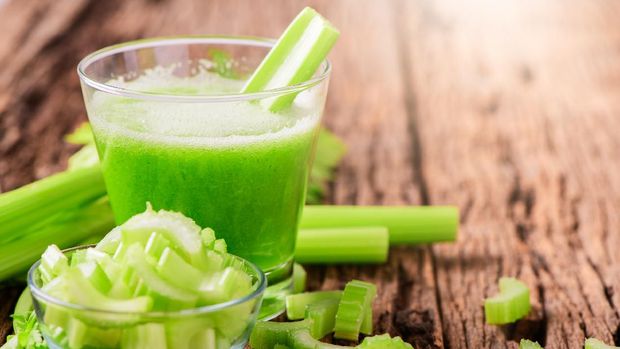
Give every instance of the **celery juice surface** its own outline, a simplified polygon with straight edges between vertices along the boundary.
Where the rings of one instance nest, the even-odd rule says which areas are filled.
[[[291,261],[294,251],[298,220],[303,206],[310,160],[321,111],[312,109],[316,103],[311,95],[299,94],[292,108],[282,113],[271,113],[254,101],[177,103],[144,99],[135,99],[94,92],[88,109],[109,195],[118,224],[145,209],[146,202],[151,202],[155,208],[178,211],[194,219],[199,225],[213,228],[218,237],[226,240],[230,252],[250,260],[266,271],[273,270]],[[171,95],[213,95],[240,91],[243,82],[224,78],[214,74],[203,72],[191,77],[179,78],[160,70],[154,70],[130,82],[114,81],[109,83],[130,90]]]

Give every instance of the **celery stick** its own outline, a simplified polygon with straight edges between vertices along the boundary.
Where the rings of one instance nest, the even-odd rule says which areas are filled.
[[[138,348],[161,349],[167,349],[165,327],[161,324],[153,323],[146,324],[128,328],[123,331],[121,342],[121,348]]]
[[[485,299],[484,305],[486,321],[489,324],[504,324],[511,323],[526,316],[530,310],[529,288],[522,282],[514,278],[502,277],[499,282],[500,293],[496,296]]]
[[[0,241],[13,240],[24,235],[24,230],[31,226],[33,222],[37,222],[54,214],[61,211],[71,209],[90,202],[105,195],[106,193],[102,175],[99,166],[86,168],[60,173],[35,182],[9,192],[0,194]]]
[[[12,242],[0,245],[0,280],[3,280],[25,270],[30,266],[40,257],[42,252],[51,244],[55,244],[62,248],[69,247],[88,236],[109,230],[114,224],[114,219],[111,213],[101,214],[109,209],[109,204],[104,200],[92,204],[70,215],[67,219],[52,222],[34,230],[24,230],[22,237]]]
[[[386,261],[389,248],[389,237],[388,230],[383,227],[357,227],[353,228],[343,228],[303,229],[299,231],[295,254],[295,258],[298,262],[305,263],[381,263]]]
[[[40,275],[44,284],[50,281],[61,273],[69,268],[69,263],[68,259],[60,250],[56,245],[50,245],[41,256],[41,263],[39,269]]]
[[[362,321],[362,323],[360,327],[360,333],[367,335],[372,335],[373,333],[373,310],[372,306],[367,309],[367,310]]]
[[[256,92],[291,86],[309,80],[323,61],[339,36],[339,32],[325,19],[314,10],[307,7],[294,19],[247,82],[242,91],[246,93]],[[267,109],[276,112],[289,106],[297,94],[290,94],[260,102]]]
[[[589,338],[585,340],[585,349],[616,349],[620,348],[620,347],[605,344],[605,343],[595,338]]]
[[[309,304],[306,308],[305,318],[310,319],[312,323],[310,330],[312,337],[319,339],[334,331],[336,313],[338,309],[339,301],[338,299],[329,299]]]
[[[384,335],[379,335],[370,337],[366,337],[363,341],[357,348],[362,349],[413,349],[412,345],[405,342],[399,337],[391,337],[387,334],[382,334]]]
[[[278,322],[269,322],[261,321],[257,322],[250,336],[250,346],[254,349],[272,349],[277,344],[289,346],[289,335],[298,330],[308,330],[311,324],[311,320],[303,320],[301,321],[276,323]]]
[[[189,290],[195,290],[199,288],[204,274],[198,269],[188,263],[170,248],[166,247],[161,255],[157,265],[157,271],[162,277],[175,286]]]
[[[341,298],[337,313],[334,334],[335,338],[357,341],[359,336],[360,329],[366,313],[371,306],[376,294],[376,286],[372,284],[357,280],[353,280],[346,285]]]
[[[297,294],[298,293],[304,292],[306,288],[307,274],[304,268],[300,264],[296,263],[294,263],[293,270],[293,293]]]
[[[306,328],[301,330],[294,331],[289,334],[289,345],[294,349],[338,349],[351,348],[347,346],[342,346],[321,342],[317,339],[312,336],[310,332]]]
[[[458,225],[458,208],[450,206],[331,206],[311,205],[305,207],[303,213],[300,224],[301,229],[371,226],[384,226],[388,228],[390,237],[390,244],[404,244],[427,243],[446,241],[455,241]]]
[[[91,261],[78,264],[76,267],[88,281],[99,291],[104,294],[107,294],[110,290],[112,286],[112,283],[98,263]]]
[[[304,318],[307,306],[311,304],[326,300],[331,300],[340,301],[342,295],[342,291],[319,291],[313,292],[302,293],[286,296],[286,306],[287,318],[290,320],[296,320]]]
[[[521,339],[520,343],[519,344],[519,349],[545,349],[537,343],[526,339]]]

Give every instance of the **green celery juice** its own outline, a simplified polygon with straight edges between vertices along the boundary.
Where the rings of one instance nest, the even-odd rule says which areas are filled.
[[[154,208],[178,211],[194,219],[199,225],[214,228],[218,237],[226,239],[230,252],[248,259],[267,271],[289,262],[293,256],[298,221],[304,203],[309,163],[321,112],[303,107],[303,95],[299,95],[294,106],[284,113],[270,113],[258,103],[243,101],[220,103],[216,102],[180,103],[121,97],[95,92],[89,111],[109,195],[116,219],[119,224],[136,214],[144,211],[146,202],[151,202]],[[157,69],[131,82],[115,81],[117,85],[133,90],[157,93],[192,95],[209,95],[240,91],[243,81],[227,79],[211,73],[201,73],[189,78],[178,78]]]

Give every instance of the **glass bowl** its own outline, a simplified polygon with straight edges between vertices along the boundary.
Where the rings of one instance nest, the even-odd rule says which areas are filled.
[[[223,303],[176,311],[130,312],[109,311],[63,301],[43,291],[38,273],[39,260],[28,271],[28,285],[32,294],[34,308],[44,337],[50,348],[90,348],[173,349],[196,348],[213,349],[244,348],[255,323],[267,282],[264,274],[257,266],[242,258],[233,256],[252,279],[253,291],[245,296]],[[71,248],[63,251],[68,256],[77,251],[94,245]]]

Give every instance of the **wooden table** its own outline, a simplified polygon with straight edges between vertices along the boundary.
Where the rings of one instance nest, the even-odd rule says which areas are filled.
[[[357,0],[335,1],[323,0],[308,3],[330,18],[343,33],[331,57],[334,67],[325,124],[345,140],[350,149],[331,188],[329,201],[338,204],[456,204],[461,208],[462,222],[458,243],[393,249],[389,263],[381,266],[310,267],[311,289],[336,289],[353,277],[371,280],[380,285],[375,310],[376,331],[399,335],[419,348],[515,348],[517,339],[524,337],[546,344],[546,348],[581,348],[584,337],[594,336],[611,343],[620,340],[620,2],[612,0],[417,0],[385,1]],[[60,0],[12,0],[0,7],[0,187],[5,191],[63,169],[68,155],[76,149],[63,143],[61,137],[85,118],[75,67],[80,57],[105,45],[138,38],[163,35],[217,33],[277,36],[306,2],[281,0],[244,1],[136,0],[132,1]],[[485,325],[481,300],[496,292],[498,276],[515,275],[530,285],[534,309],[527,319],[507,328]],[[9,330],[8,315],[18,290],[7,285],[0,295],[0,341]]]

